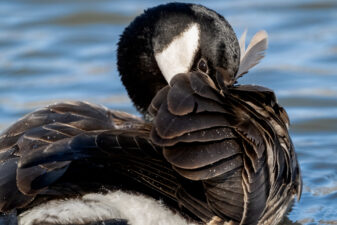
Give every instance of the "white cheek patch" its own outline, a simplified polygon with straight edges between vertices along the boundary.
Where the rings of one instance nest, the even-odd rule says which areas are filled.
[[[155,54],[155,58],[159,67],[167,82],[170,83],[170,81],[176,74],[180,73],[184,73],[188,72],[192,65],[194,57],[199,47],[200,30],[198,24],[193,23],[182,33],[178,36],[161,52]]]

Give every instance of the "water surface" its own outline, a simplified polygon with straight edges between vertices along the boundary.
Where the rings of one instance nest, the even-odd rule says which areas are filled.
[[[315,224],[337,224],[337,72],[337,1],[292,1],[288,0],[262,1],[214,1],[204,1],[204,5],[217,11],[226,17],[239,36],[247,27],[249,37],[259,30],[264,28],[270,35],[270,43],[267,55],[260,65],[242,78],[240,82],[263,85],[275,90],[280,102],[288,112],[292,123],[291,132],[302,169],[304,187],[301,201],[295,204],[286,223]],[[85,100],[132,113],[136,113],[119,79],[116,67],[116,43],[125,26],[144,9],[167,1],[95,0],[57,0],[1,0],[0,5],[0,130],[6,127],[23,115],[45,105],[59,101],[70,100]],[[192,1],[197,4],[203,1]]]

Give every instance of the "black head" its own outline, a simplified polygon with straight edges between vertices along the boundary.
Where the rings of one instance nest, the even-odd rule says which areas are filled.
[[[141,15],[136,18],[125,30],[120,39],[118,46],[118,67],[122,81],[126,88],[130,97],[140,112],[145,113],[148,106],[155,95],[161,88],[167,85],[175,74],[188,72],[194,70],[199,70],[208,74],[214,79],[215,70],[219,68],[234,76],[239,68],[240,56],[240,50],[237,38],[232,28],[226,20],[220,15],[215,12],[200,5],[180,3],[170,3],[165,5],[161,5],[147,10]]]

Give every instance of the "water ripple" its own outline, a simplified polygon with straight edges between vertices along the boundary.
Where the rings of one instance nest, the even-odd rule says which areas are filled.
[[[304,188],[301,202],[296,203],[284,224],[333,224],[337,224],[337,85],[337,1],[327,0],[301,0],[297,1],[287,0],[261,0],[219,1],[211,0],[206,2],[200,0],[192,2],[201,3],[216,10],[225,16],[239,35],[248,27],[248,39],[258,30],[265,29],[269,32],[270,42],[266,57],[259,66],[240,79],[241,83],[258,84],[274,89],[281,104],[285,106],[292,122],[291,132],[302,169]],[[119,79],[116,67],[116,44],[123,29],[133,18],[147,8],[167,1],[100,0],[96,1],[84,0],[80,1],[74,0],[1,0],[0,5],[0,28],[0,131],[21,116],[37,108],[59,101],[70,100],[86,100],[120,110],[136,113]]]

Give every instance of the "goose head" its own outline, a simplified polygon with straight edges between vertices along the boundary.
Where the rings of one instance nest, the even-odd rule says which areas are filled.
[[[122,35],[118,44],[118,67],[122,81],[136,107],[141,113],[146,114],[146,110],[156,93],[162,88],[168,84],[176,74],[198,70],[209,75],[213,79],[216,70],[220,70],[234,77],[239,68],[240,58],[240,50],[239,43],[232,28],[225,18],[214,11],[200,5],[180,3],[170,3],[165,5],[161,5],[147,10],[139,16],[127,27]]]

